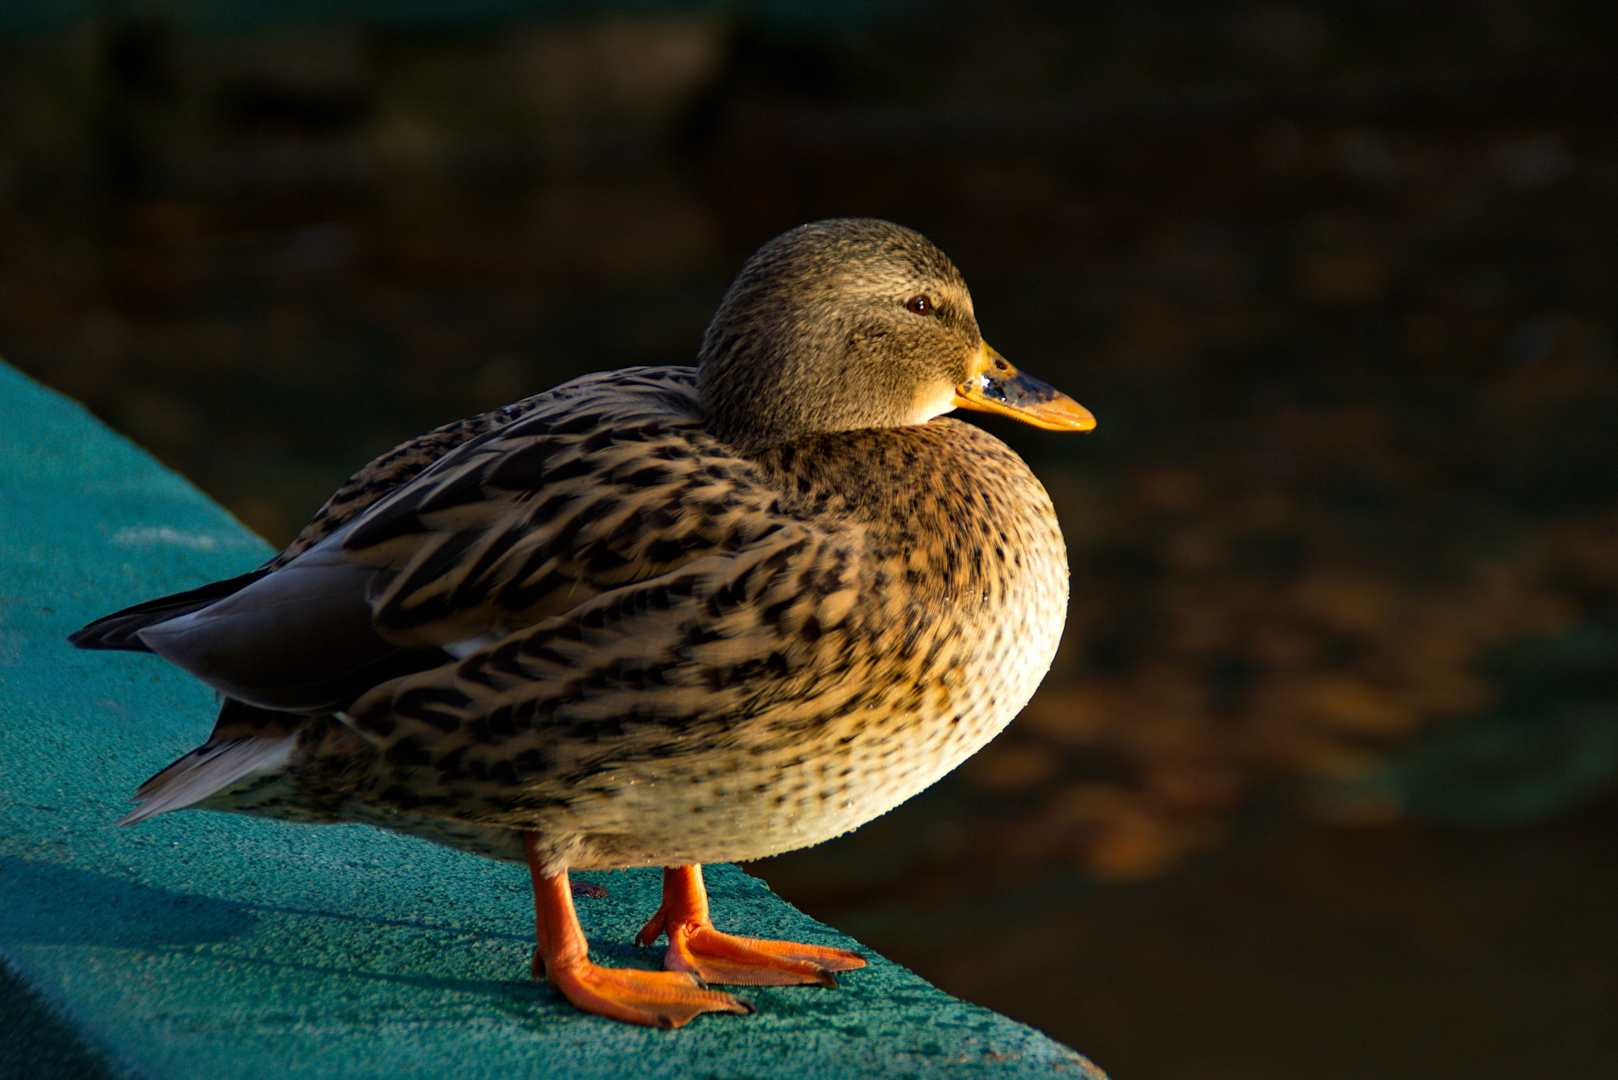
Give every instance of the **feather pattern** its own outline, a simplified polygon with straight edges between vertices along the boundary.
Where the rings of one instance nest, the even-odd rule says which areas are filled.
[[[298,740],[295,734],[276,738],[247,738],[212,742],[186,755],[146,782],[136,792],[137,807],[118,820],[118,825],[131,825],[161,813],[189,806],[227,791],[239,782],[259,774],[270,773],[285,765],[294,752]]]
[[[774,499],[753,511],[771,526],[754,540],[589,600],[447,665],[376,688],[348,709],[349,723],[380,751],[366,778],[366,801],[414,813],[564,835],[557,859],[578,866],[746,859],[798,847],[868,820],[925,787],[989,739],[1030,696],[1050,659],[1067,598],[1062,546],[1043,491],[1019,460],[980,430],[948,420],[924,427],[855,433],[763,457],[748,470]],[[960,470],[961,484],[935,489],[890,483],[938,454]],[[957,527],[973,508],[994,513],[993,531]],[[661,828],[647,828],[649,802],[669,807]],[[789,471],[809,481],[783,494],[779,480]],[[921,533],[951,536],[936,550],[918,542]]]
[[[212,738],[143,786],[129,822],[185,805],[302,820],[369,822],[499,858],[522,859],[525,831],[547,870],[745,860],[817,842],[856,826],[918,792],[992,738],[1029,699],[1053,657],[1067,606],[1066,553],[1048,497],[1025,463],[988,433],[935,415],[996,370],[1018,374],[982,344],[964,284],[942,254],[915,234],[878,222],[790,232],[743,269],[704,340],[700,367],[638,368],[592,375],[408,441],[353,475],[282,554],[241,579],[117,612],[87,627],[81,644],[153,648],[228,695]],[[1039,383],[1040,408],[1083,410]],[[920,320],[906,303],[923,289],[930,302]]]

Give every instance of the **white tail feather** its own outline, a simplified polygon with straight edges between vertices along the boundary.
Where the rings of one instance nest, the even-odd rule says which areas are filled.
[[[223,790],[244,777],[280,767],[291,757],[297,741],[296,733],[280,738],[251,738],[228,741],[200,748],[176,762],[142,786],[136,797],[141,804],[117,821],[118,825],[131,825],[158,814],[192,805]]]

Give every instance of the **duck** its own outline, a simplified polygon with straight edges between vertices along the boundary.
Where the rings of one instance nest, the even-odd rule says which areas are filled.
[[[285,549],[249,573],[112,612],[71,635],[74,646],[151,653],[202,680],[222,698],[210,738],[139,786],[124,825],[186,807],[316,823],[363,822],[529,868],[535,899],[536,942],[531,969],[580,1010],[635,1024],[675,1028],[704,1013],[752,1013],[751,1003],[712,985],[837,985],[836,975],[866,964],[856,951],[723,933],[711,923],[701,865],[752,860],[819,843],[858,827],[930,786],[999,733],[1029,700],[1052,663],[1069,601],[1066,551],[1049,496],[1027,465],[993,434],[944,414],[978,409],[1056,431],[1089,431],[1096,420],[1071,397],[1020,371],[983,341],[965,281],[947,256],[917,231],[880,219],[844,218],[802,224],[770,240],[743,264],[701,340],[695,366],[639,367],[588,375],[504,407],[437,428],[384,453],[344,482]],[[571,870],[663,867],[663,898],[636,942],[668,939],[661,972],[593,964],[568,877]]]

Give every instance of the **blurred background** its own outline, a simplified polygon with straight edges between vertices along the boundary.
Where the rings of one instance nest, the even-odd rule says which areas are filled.
[[[1072,554],[1074,595],[1064,647],[1041,693],[1001,739],[934,790],[846,839],[750,867],[795,902],[954,992],[1042,1027],[1125,1080],[1618,1078],[1618,10],[1606,0],[1117,0],[640,2],[513,0],[12,0],[0,9],[0,356],[77,399],[187,475],[273,543],[285,542],[344,476],[399,439],[597,369],[687,361],[739,261],[778,230],[825,215],[881,215],[921,229],[953,256],[971,284],[986,337],[1017,364],[1069,391],[1100,417],[1092,436],[1062,436],[983,421],[1028,458],[1054,495]]]

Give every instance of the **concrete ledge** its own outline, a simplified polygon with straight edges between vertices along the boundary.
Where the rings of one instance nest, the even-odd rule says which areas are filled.
[[[240,572],[262,560],[268,549],[187,483],[66,400],[0,364],[0,781],[0,1077],[302,1078],[747,1077],[1061,1076],[1099,1080],[1101,1073],[1074,1051],[992,1012],[954,999],[881,957],[833,991],[807,987],[749,989],[758,1017],[705,1016],[676,1033],[634,1028],[580,1013],[526,976],[533,922],[525,871],[364,827],[302,827],[201,812],[169,815],[128,830],[112,827],[135,784],[206,736],[214,706],[207,689],[151,657],[73,651],[63,637],[90,618],[125,603]],[[598,961],[656,968],[659,952],[633,946],[632,935],[658,902],[656,870],[577,875],[608,887],[608,897],[578,901]],[[749,934],[859,947],[776,898],[763,883],[730,866],[709,868],[715,922]]]

